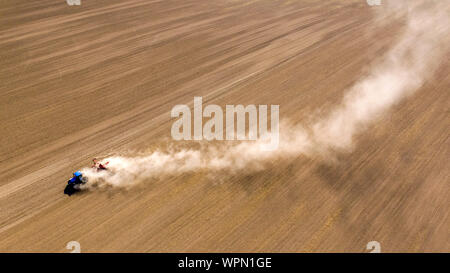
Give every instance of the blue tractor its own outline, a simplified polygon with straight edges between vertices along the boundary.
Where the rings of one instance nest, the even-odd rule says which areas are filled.
[[[82,173],[80,171],[76,171],[78,172],[73,173],[73,177],[69,180],[64,190],[64,194],[66,194],[70,196],[76,192],[81,190],[81,187],[79,187],[87,182],[87,178],[83,177]]]

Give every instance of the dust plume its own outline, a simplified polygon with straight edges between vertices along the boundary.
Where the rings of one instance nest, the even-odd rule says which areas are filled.
[[[376,19],[379,24],[387,24],[389,20],[400,18],[406,18],[405,29],[397,42],[371,69],[369,75],[360,80],[352,87],[347,92],[341,106],[333,110],[327,116],[313,125],[313,137],[317,144],[327,149],[348,150],[352,148],[353,142],[353,137],[373,122],[394,105],[421,87],[425,80],[429,78],[438,67],[449,48],[450,26],[450,1],[404,1],[383,1],[383,10],[378,13]]]
[[[170,149],[166,151],[155,151],[148,155],[129,157],[116,156],[105,158],[102,162],[108,162],[108,171],[98,170],[94,168],[86,168],[81,171],[89,180],[88,186],[109,186],[127,187],[135,185],[146,179],[155,179],[173,175],[202,170],[206,170],[211,172],[226,171],[228,174],[248,172],[264,169],[267,163],[278,158],[284,158],[298,155],[305,152],[309,149],[309,143],[308,136],[300,129],[296,135],[288,139],[281,138],[279,147],[271,152],[264,148],[270,141],[270,136],[260,138],[255,141],[243,141],[236,145],[224,142],[220,145],[214,145],[202,146],[197,149]],[[281,128],[289,128],[287,123],[282,122]]]
[[[421,0],[417,1],[383,1],[382,6],[374,8],[376,26],[386,26],[394,20],[401,20],[404,24],[400,37],[386,53],[370,67],[369,73],[354,84],[345,94],[342,103],[335,108],[327,111],[326,115],[317,117],[315,122],[305,126],[293,125],[287,120],[281,121],[279,148],[273,151],[262,150],[263,140],[241,142],[236,145],[231,145],[227,142],[217,145],[210,145],[196,149],[179,149],[164,151],[156,151],[148,155],[133,157],[111,157],[103,160],[109,162],[109,171],[97,171],[87,168],[82,170],[89,179],[88,187],[94,185],[107,185],[123,187],[131,186],[144,180],[183,173],[204,170],[212,172],[217,171],[237,172],[258,170],[264,168],[266,163],[281,158],[288,158],[302,155],[311,156],[336,152],[350,152],[354,145],[354,137],[375,122],[393,106],[419,89],[438,67],[448,52],[450,41],[450,1]]]

